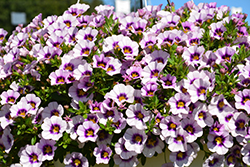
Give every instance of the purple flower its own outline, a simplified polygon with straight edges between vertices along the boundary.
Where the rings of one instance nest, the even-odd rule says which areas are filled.
[[[216,153],[214,153],[208,157],[203,164],[203,167],[223,167],[224,165],[224,163],[225,159],[223,155],[220,155]]]
[[[203,52],[204,54],[205,48],[203,46],[199,46],[195,45],[196,46],[192,46],[188,48],[188,49],[183,52],[182,56],[184,60],[189,64],[187,65],[199,65],[197,64],[201,62],[200,61],[202,58]]]
[[[219,134],[208,134],[208,141],[207,145],[208,149],[212,152],[215,152],[219,154],[220,155],[224,155],[228,152],[229,148],[231,148],[233,145],[233,137],[227,132],[226,131],[222,132],[219,136]]]
[[[202,79],[196,79],[191,86],[190,86],[188,91],[191,97],[191,101],[194,103],[199,100],[203,100],[202,101],[206,100],[207,92],[210,85],[210,82],[206,80]]]
[[[1,95],[0,96],[1,100],[1,104],[3,105],[9,103],[9,104],[13,104],[17,101],[16,100],[20,95],[21,94],[13,90],[6,90],[8,91],[3,91]]]
[[[161,129],[161,133],[163,140],[171,136],[174,137],[176,136],[176,133],[177,129],[181,123],[180,122],[180,118],[175,116],[168,116],[164,118],[163,118],[159,125],[160,129]]]
[[[226,47],[220,48],[215,52],[215,53],[219,59],[216,60],[216,63],[219,64],[222,62],[227,61],[227,62],[231,62],[231,59],[232,57],[235,53],[236,52],[234,48],[228,46],[224,46]]]
[[[64,157],[64,161],[65,167],[88,167],[89,165],[88,159],[81,154],[83,153],[73,152],[71,154],[67,154],[65,158]]]
[[[62,120],[62,118],[57,116],[51,116],[53,117],[49,118],[48,117],[44,119],[44,122],[41,127],[43,131],[42,132],[41,134],[44,139],[47,139],[58,140],[62,137],[63,133],[66,129],[67,124],[66,121]]]
[[[78,41],[83,40],[87,40],[91,42],[93,41],[93,43],[96,39],[96,35],[97,37],[98,31],[95,29],[90,28],[92,27],[87,27],[84,29],[79,30],[76,36],[76,39],[77,37]]]
[[[100,145],[100,146],[95,148],[93,154],[96,158],[96,163],[98,164],[102,163],[107,164],[109,163],[110,157],[112,153],[112,149],[111,151],[110,147],[108,147],[105,145]]]
[[[151,97],[155,95],[153,94],[157,91],[158,85],[155,81],[150,82],[152,81],[150,81],[146,83],[141,89],[141,95],[144,97]]]
[[[170,137],[166,139],[166,143],[168,144],[168,149],[173,152],[175,152],[179,151],[183,152],[187,151],[187,140],[188,134],[182,127],[178,127],[176,131],[176,135],[174,137],[170,136]]]
[[[216,22],[218,23],[213,23],[209,26],[211,27],[209,34],[210,32],[210,37],[213,37],[220,40],[223,36],[225,31],[228,30],[224,27],[223,22]]]
[[[53,116],[56,116],[61,117],[64,113],[64,109],[62,105],[57,103],[55,100],[54,102],[50,102],[47,107],[45,107],[42,113],[42,117],[44,118],[48,117],[49,118]]]
[[[129,167],[127,166],[132,167],[136,167],[139,163],[138,158],[137,160],[136,156],[134,156],[128,159],[122,159],[119,155],[115,154],[113,158],[114,158],[114,161],[116,165],[119,165],[119,167]]]
[[[82,143],[86,143],[84,142],[89,141],[95,142],[98,136],[97,133],[98,132],[100,128],[99,127],[96,123],[94,123],[91,121],[87,121],[85,122],[81,125],[78,126],[77,131],[76,131],[79,137],[78,136],[78,140]]]
[[[170,98],[168,102],[170,104],[171,108],[171,112],[176,115],[177,114],[188,114],[189,109],[188,107],[191,102],[190,96],[188,95],[186,95],[182,93],[176,93],[175,96]]]
[[[157,152],[158,154],[162,153],[162,149],[164,148],[164,143],[157,137],[150,134],[149,136],[148,134],[147,142],[146,140],[145,146],[143,150],[143,153],[145,157],[149,157],[150,158]]]
[[[114,147],[116,154],[117,154],[119,155],[121,159],[129,159],[134,156],[138,154],[134,151],[131,151],[127,150],[126,146],[125,148],[125,140],[124,138],[120,138],[116,144],[115,145],[115,149]]]
[[[195,154],[195,150],[189,145],[187,145],[187,151],[182,152],[182,151],[175,152],[171,152],[169,157],[170,161],[172,161],[173,162],[175,166],[189,166],[191,164],[195,157],[194,154]]]
[[[49,77],[51,81],[51,85],[54,85],[65,84],[67,78],[69,74],[69,72],[67,71],[61,70],[63,69],[59,69],[54,72],[50,73]]]
[[[125,145],[126,149],[130,151],[134,151],[139,154],[142,153],[143,149],[147,139],[147,136],[144,131],[138,130],[137,128],[133,127],[128,129],[127,129],[123,137],[125,140]]]
[[[183,128],[188,134],[188,136],[186,138],[187,142],[190,143],[194,142],[197,138],[202,136],[203,135],[203,131],[202,129],[193,118],[184,118],[181,122]]]
[[[106,100],[108,98],[109,98],[114,100],[118,106],[123,103],[125,102],[132,103],[134,102],[134,95],[133,97],[134,92],[134,88],[130,85],[126,85],[126,86],[123,84],[118,84],[116,85],[115,85],[111,91],[105,95]]]
[[[39,149],[42,150],[42,156],[43,154],[42,161],[49,160],[49,161],[53,159],[54,157],[54,153],[57,148],[55,145],[57,143],[53,140],[46,140],[42,138],[39,143],[38,146]]]
[[[127,119],[127,124],[131,126],[133,126],[140,130],[145,130],[147,128],[146,123],[148,120],[149,122],[150,116],[151,116],[149,111],[144,110],[142,105],[138,103],[134,105],[130,105],[126,111],[126,114],[128,118]]]
[[[21,151],[20,158],[20,164],[22,164],[24,166],[38,167],[41,166],[42,162],[42,157],[43,155],[42,150],[38,149],[38,143],[35,145],[26,145],[26,147]]]

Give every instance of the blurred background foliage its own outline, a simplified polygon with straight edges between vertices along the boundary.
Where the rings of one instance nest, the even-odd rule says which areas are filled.
[[[71,5],[76,3],[78,1],[76,0],[0,0],[0,28],[4,28],[7,32],[8,30],[8,35],[10,35],[17,25],[12,25],[11,22],[11,12],[25,12],[26,14],[26,22],[27,24],[31,22],[34,17],[41,13],[42,13],[42,15],[43,19],[51,15],[62,15],[64,11],[68,9]],[[104,4],[102,0],[81,0],[80,3],[85,3],[90,5],[90,9],[84,14],[90,14],[93,12],[95,12],[94,7],[100,5],[100,4]]]

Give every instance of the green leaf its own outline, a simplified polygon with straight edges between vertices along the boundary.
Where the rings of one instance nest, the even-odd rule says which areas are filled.
[[[36,143],[37,137],[38,136],[34,136],[31,140],[31,145],[34,145]]]
[[[79,104],[80,109],[84,109],[84,105],[83,102],[79,101],[78,105]]]
[[[142,154],[141,160],[142,166],[144,166],[146,162],[146,157],[143,155]]]

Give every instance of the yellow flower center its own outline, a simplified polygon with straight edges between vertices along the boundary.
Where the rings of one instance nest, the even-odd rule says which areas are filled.
[[[231,155],[230,155],[227,160],[229,161],[227,162],[233,163],[234,161],[234,157]]]
[[[36,106],[36,104],[34,102],[30,102],[29,104],[31,105],[34,110]]]
[[[171,130],[172,129],[176,129],[177,125],[176,127],[176,124],[172,123],[171,122],[169,126]]]
[[[87,136],[93,136],[94,135],[94,131],[91,129],[89,130],[87,130]]]
[[[168,81],[167,82],[166,80],[165,85],[170,86],[172,85],[172,82]]]
[[[194,128],[192,126],[188,125],[185,129],[188,133],[193,134],[194,132]]]
[[[52,150],[51,146],[47,146],[49,145],[45,146],[45,153],[47,153],[47,154],[52,152]]]
[[[102,67],[105,68],[106,66],[104,63],[100,62],[99,64],[98,62],[98,67]]]
[[[137,115],[137,118],[142,119],[144,118],[143,114],[139,112]]]
[[[142,139],[141,137],[137,135],[135,138],[135,140],[138,144],[139,143],[143,140]]]
[[[182,159],[184,155],[183,152],[178,152],[177,155],[178,158]]]
[[[123,101],[121,100],[126,100],[126,97],[124,95],[120,95],[122,96],[119,96],[119,102]]]
[[[147,140],[147,145],[155,146],[156,140],[155,140],[151,138]]]
[[[153,91],[149,91],[147,92],[148,96],[153,96],[154,94],[154,92]]]
[[[15,102],[15,98],[13,97],[8,97],[7,100],[8,103],[14,103]]]
[[[244,98],[243,104],[244,103],[245,103],[249,100],[250,100],[249,98]]]
[[[31,161],[36,162],[38,161],[38,159],[37,155],[32,155]]]
[[[74,163],[76,167],[80,165],[81,163],[82,162],[78,159],[76,159],[75,158]]]
[[[85,93],[82,89],[77,89],[77,95],[81,97],[86,95],[86,91]]]
[[[203,119],[204,117],[204,113],[202,112],[201,111],[198,115],[199,120],[200,119]]]
[[[72,71],[73,71],[73,67],[71,65],[67,65],[65,69],[65,70]]]
[[[102,154],[102,157],[107,158],[109,156],[108,152],[104,151]]]
[[[110,71],[115,71],[115,69],[111,66],[110,65],[107,69],[108,73]]]
[[[125,54],[132,54],[132,49],[129,47],[124,47],[123,51],[124,51]]]
[[[67,25],[65,26],[70,27],[71,25],[72,24],[68,21],[64,23]]]
[[[94,107],[93,110],[95,111],[99,111],[100,110],[99,107]]]
[[[131,74],[132,78],[135,78],[139,76],[140,75],[136,72],[132,72]]]
[[[53,132],[55,133],[59,133],[60,128],[59,127],[58,125],[53,125]]]
[[[57,78],[57,83],[64,83],[65,82],[65,78],[61,76]]]
[[[220,101],[218,105],[219,105],[220,108],[223,108],[225,104],[224,105],[224,101]]]
[[[184,107],[185,106],[184,102],[180,101],[179,101],[177,105],[179,108]]]
[[[176,138],[177,141],[180,142],[184,141],[184,138],[182,136],[178,135]]]
[[[202,88],[199,93],[199,95],[207,93],[205,92],[207,91],[203,88]]]
[[[215,140],[217,144],[221,144],[222,142],[222,138],[219,136],[215,138]]]
[[[239,128],[242,129],[246,126],[245,125],[244,122],[241,121],[238,125]]]

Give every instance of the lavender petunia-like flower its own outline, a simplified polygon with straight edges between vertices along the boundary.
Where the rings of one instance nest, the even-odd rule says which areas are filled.
[[[234,97],[235,99],[235,105],[236,109],[243,109],[247,111],[248,111],[246,105],[246,103],[249,99],[250,101],[250,89],[245,89],[242,91],[238,91],[237,95],[236,93]]]
[[[20,164],[22,164],[24,166],[37,167],[41,166],[42,162],[42,158],[43,154],[42,155],[42,150],[38,149],[38,143],[35,145],[26,145],[24,149],[24,150],[21,151],[20,156]]]
[[[208,149],[212,152],[215,152],[220,155],[224,155],[228,152],[229,148],[231,148],[233,145],[233,137],[227,132],[226,131],[222,132],[219,136],[219,134],[208,134],[208,141],[207,145]]]
[[[188,133],[188,136],[186,138],[187,142],[190,143],[194,142],[197,138],[202,136],[203,132],[202,128],[201,128],[193,118],[187,119],[189,118],[184,118],[181,123],[182,123],[182,126],[184,130]]]
[[[110,157],[112,153],[112,152],[111,148],[106,146],[106,145],[103,144],[101,145],[100,146],[95,148],[93,154],[96,158],[96,163],[98,164],[102,163],[104,164],[108,164],[110,159]]]
[[[126,86],[123,84],[119,84],[115,85],[111,91],[105,95],[106,100],[108,98],[109,98],[115,101],[118,106],[123,103],[125,102],[132,103],[134,102],[134,88],[130,85],[126,85]]]
[[[78,136],[78,140],[82,143],[87,142],[85,141],[90,141],[95,142],[98,136],[97,133],[99,131],[100,127],[99,128],[98,124],[94,123],[91,121],[87,121],[85,122],[81,125],[78,126],[77,131],[76,131],[79,137]]]
[[[44,139],[49,139],[56,140],[56,141],[60,139],[62,137],[63,133],[66,129],[67,125],[66,121],[62,120],[62,118],[61,117],[53,116],[50,118],[48,118],[48,117],[44,119],[44,122],[41,127],[43,131],[42,132],[41,134]]]
[[[181,93],[176,93],[175,96],[170,98],[168,102],[171,107],[171,112],[176,115],[179,114],[188,114],[189,109],[188,107],[191,102],[190,95],[188,95]]]
[[[225,160],[223,155],[220,155],[216,153],[214,153],[208,157],[203,164],[203,167],[224,167],[224,162]]]
[[[130,105],[126,111],[126,114],[128,118],[127,119],[127,124],[131,126],[133,126],[140,130],[145,130],[147,128],[146,124],[147,120],[148,122],[150,118],[150,111],[148,111],[144,110],[142,105],[138,103],[134,105]]]
[[[116,154],[117,154],[119,155],[121,159],[129,159],[134,156],[138,154],[134,151],[131,151],[127,150],[125,146],[125,141],[127,141],[123,138],[120,138],[116,144],[115,145],[115,149],[114,147]]]
[[[82,155],[82,153],[74,152],[70,153],[72,154],[67,154],[65,158],[64,157],[64,161],[65,167],[89,167],[89,163],[87,158]]]
[[[174,137],[176,136],[176,132],[181,123],[180,122],[180,118],[176,116],[174,116],[170,115],[172,116],[168,116],[164,118],[163,118],[159,125],[159,126],[161,130],[161,136],[162,140],[164,140],[168,138],[169,137]]]
[[[143,84],[143,87],[141,89],[141,96],[146,97],[151,97],[155,95],[153,94],[157,91],[158,85],[158,83],[154,81],[150,82],[152,81],[147,82],[144,86]]]
[[[9,103],[9,104],[13,104],[17,101],[16,100],[20,95],[21,94],[13,90],[6,90],[8,91],[3,91],[1,95],[0,96],[1,100],[1,104],[3,105]]]
[[[12,118],[21,117],[25,118],[24,117],[29,113],[30,110],[31,112],[32,107],[30,105],[23,101],[19,101],[18,103],[11,106],[10,109],[11,112],[10,115]]]
[[[173,152],[175,152],[179,151],[183,152],[187,151],[187,138],[188,134],[182,127],[178,127],[176,131],[176,133],[175,137],[170,136],[169,138],[166,138],[166,142],[168,145],[168,149]]]
[[[202,46],[200,46],[194,45],[196,46],[191,46],[186,50],[184,51],[182,55],[183,59],[187,62],[188,65],[199,65],[197,64],[201,62],[200,61],[202,58],[203,54],[205,50],[206,49]]]
[[[147,136],[144,131],[142,131],[134,127],[127,129],[123,137],[125,140],[125,144],[124,144],[127,150],[132,151],[134,151],[139,154],[142,153],[143,149],[147,139]]]
[[[210,86],[210,82],[206,80],[202,79],[196,79],[193,83],[189,88],[188,91],[191,97],[191,101],[194,103],[199,100],[203,100],[202,101],[206,100],[207,90],[208,92],[208,87]]]
[[[149,157],[150,158],[157,152],[158,154],[162,153],[162,149],[164,148],[164,144],[158,137],[154,136],[151,134],[149,134],[143,150],[143,153],[145,157]]]
[[[56,116],[61,117],[64,113],[64,109],[62,105],[57,103],[56,101],[52,101],[54,102],[50,102],[47,107],[45,107],[42,113],[42,117],[44,118],[48,117],[49,118],[53,116]]]
[[[191,164],[195,157],[194,155],[195,153],[194,149],[188,144],[187,147],[187,151],[182,152],[182,151],[175,152],[171,152],[169,157],[170,161],[172,161],[174,164],[174,166],[189,166]]]
[[[48,160],[50,160],[48,161],[53,160],[54,156],[54,153],[57,148],[55,145],[57,143],[53,140],[46,140],[42,138],[39,143],[38,146],[39,149],[42,150],[42,161]]]
[[[51,81],[51,85],[54,85],[65,84],[67,78],[69,74],[69,72],[61,69],[60,69],[56,70],[57,71],[51,73],[49,76],[49,77]]]
[[[138,158],[137,160],[136,156],[134,156],[128,159],[122,159],[119,155],[115,154],[113,158],[114,158],[114,161],[116,165],[119,165],[119,167],[136,167],[139,163]]]
[[[135,55],[136,57],[138,54],[138,50],[139,46],[137,42],[133,41],[128,37],[124,37],[123,39],[122,37],[122,40],[118,42],[118,44],[125,57],[125,59],[129,60],[133,60]]]

